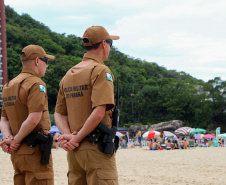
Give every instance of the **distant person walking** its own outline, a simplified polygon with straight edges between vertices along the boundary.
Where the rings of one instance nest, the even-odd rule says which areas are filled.
[[[137,129],[137,133],[136,137],[138,138],[138,142],[141,149],[142,147],[142,142],[141,144],[142,136],[141,138],[142,133],[141,133],[140,129]]]

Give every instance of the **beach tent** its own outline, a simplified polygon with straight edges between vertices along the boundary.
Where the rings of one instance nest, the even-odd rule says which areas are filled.
[[[50,133],[55,133],[53,132],[60,133],[59,128],[58,130],[57,126],[53,125],[51,128]]]
[[[122,127],[118,127],[117,130],[119,132],[127,132],[129,130],[126,128]]]

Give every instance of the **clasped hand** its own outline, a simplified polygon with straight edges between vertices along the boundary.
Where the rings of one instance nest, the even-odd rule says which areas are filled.
[[[1,146],[3,151],[7,153],[11,153],[13,151],[19,150],[17,149],[20,147],[20,143],[16,143],[13,136],[11,136],[7,139],[6,139],[0,143],[0,147]]]
[[[72,151],[76,148],[79,147],[79,143],[77,142],[76,141],[76,137],[77,133],[76,131],[71,134],[64,134],[60,136],[59,137],[58,139],[60,147],[61,147],[66,151]]]

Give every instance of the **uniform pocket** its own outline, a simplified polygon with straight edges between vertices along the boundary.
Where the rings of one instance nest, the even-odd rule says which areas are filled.
[[[34,153],[35,151],[35,147],[31,148],[25,143],[24,142],[16,152],[16,155],[30,155]]]
[[[34,175],[35,179],[35,181],[34,185],[53,185],[53,173],[43,172],[38,172],[37,174],[37,171]]]
[[[98,169],[97,171],[98,183],[99,181],[98,185],[110,185],[110,184],[114,185],[118,185],[118,175],[116,169],[114,172],[114,170]]]

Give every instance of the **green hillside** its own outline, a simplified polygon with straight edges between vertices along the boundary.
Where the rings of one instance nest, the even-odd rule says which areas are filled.
[[[169,70],[156,64],[145,61],[128,56],[117,50],[117,48],[113,48],[110,54],[110,57],[106,64],[112,71],[116,79],[119,75],[120,79],[120,111],[121,109],[120,125],[143,124],[152,124],[164,121],[175,120],[183,120],[187,125],[192,127],[213,128],[217,125],[224,126],[225,114],[225,99],[223,95],[225,84],[219,77],[206,83],[196,79],[184,72],[178,72],[174,70]],[[30,44],[36,44],[42,46],[47,52],[56,56],[55,60],[51,61],[44,80],[47,83],[50,113],[54,112],[55,105],[58,92],[58,86],[61,79],[69,68],[81,61],[85,51],[82,45],[82,39],[73,35],[66,35],[53,32],[45,25],[35,20],[27,14],[19,15],[10,7],[5,6],[6,16],[8,68],[9,80],[15,77],[21,70],[20,53],[23,47]]]

